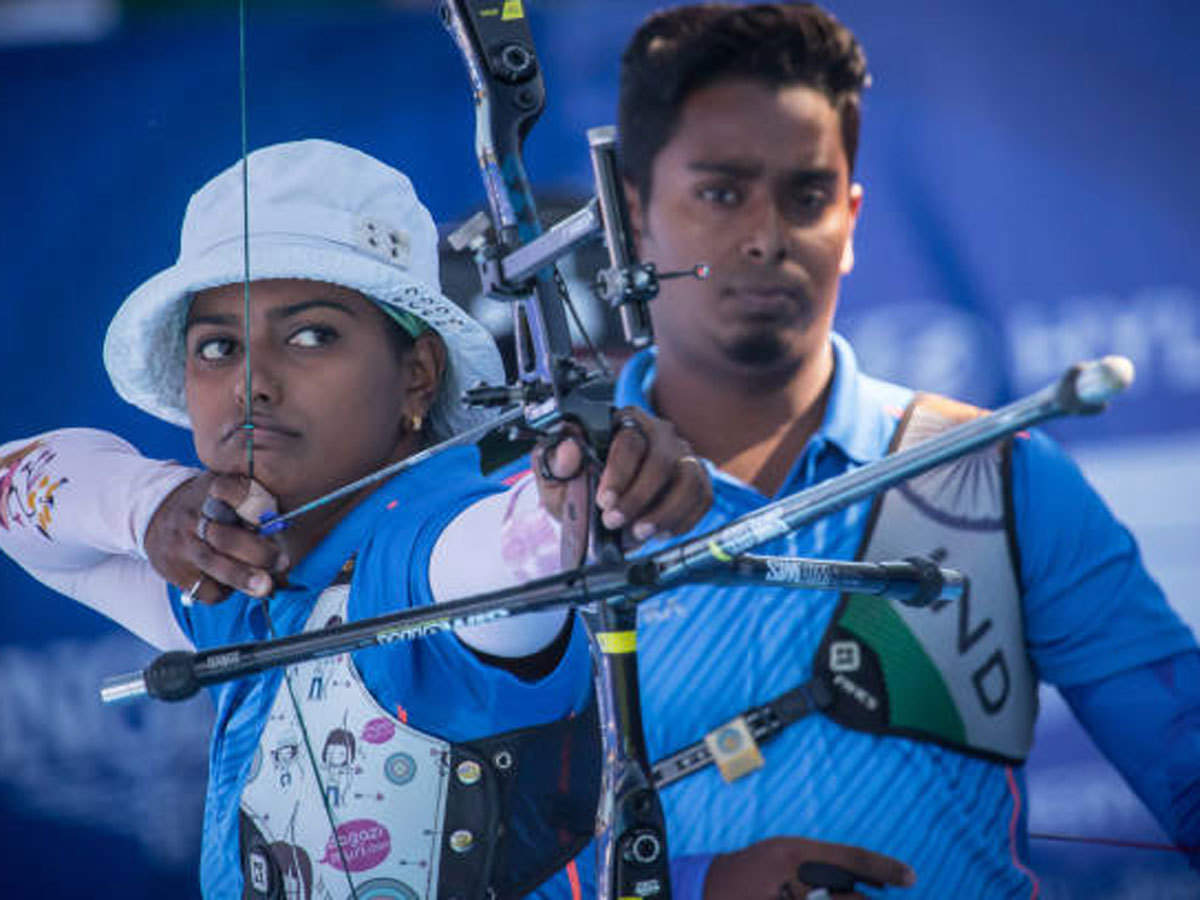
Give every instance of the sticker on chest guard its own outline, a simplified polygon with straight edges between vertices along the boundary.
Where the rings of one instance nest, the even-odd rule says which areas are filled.
[[[704,738],[705,744],[725,781],[730,783],[764,766],[765,761],[744,717],[738,716],[708,733]]]

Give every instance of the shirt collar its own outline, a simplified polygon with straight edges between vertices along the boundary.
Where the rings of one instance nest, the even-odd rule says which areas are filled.
[[[853,462],[863,463],[877,456],[874,418],[879,413],[870,409],[864,391],[860,390],[860,376],[855,354],[848,341],[836,333],[831,333],[831,340],[834,356],[834,369],[830,393],[823,421],[811,440],[829,442],[837,447]],[[657,348],[652,346],[635,354],[623,367],[615,389],[617,406],[634,405],[653,413],[651,398],[656,369]]]

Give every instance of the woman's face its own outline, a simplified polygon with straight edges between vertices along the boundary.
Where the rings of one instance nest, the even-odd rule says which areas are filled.
[[[243,285],[234,283],[196,293],[186,322],[186,395],[197,454],[206,467],[219,473],[248,473],[248,446],[253,450],[253,476],[275,496],[283,512],[414,452],[421,440],[409,427],[413,415],[425,416],[435,396],[445,362],[439,338],[427,332],[405,353],[398,352],[390,319],[372,302],[356,291],[328,283],[294,279],[250,282],[249,343],[252,430],[246,429],[246,333]]]

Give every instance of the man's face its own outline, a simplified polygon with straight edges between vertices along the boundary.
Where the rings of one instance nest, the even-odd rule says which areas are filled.
[[[358,292],[328,283],[283,279],[253,282],[250,286],[250,346],[254,473],[286,510],[361,476],[406,453],[406,395],[423,376],[412,371],[411,352],[402,360],[396,352],[385,314]],[[238,283],[198,292],[191,305],[186,330],[186,394],[197,454],[206,467],[219,473],[246,473],[248,433],[244,430],[246,368],[243,287]]]
[[[708,280],[677,279],[664,282],[651,307],[661,364],[740,377],[787,376],[827,347],[840,276],[852,266],[851,239],[861,200],[861,188],[851,185],[837,112],[821,93],[803,86],[776,88],[748,79],[729,79],[696,91],[685,101],[676,133],[654,159],[651,195],[643,208],[639,198],[630,197],[640,256],[664,271],[686,269],[705,262],[712,267]]]

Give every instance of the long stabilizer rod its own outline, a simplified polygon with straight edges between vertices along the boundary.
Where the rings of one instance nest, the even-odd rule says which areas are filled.
[[[107,678],[100,692],[105,703],[148,695],[177,701],[191,696],[202,687],[300,661],[489,622],[517,614],[567,606],[579,606],[624,595],[640,599],[687,578],[706,578],[731,565],[747,551],[841,508],[1018,431],[1057,416],[1095,413],[1133,380],[1133,366],[1126,358],[1110,357],[1072,367],[1055,384],[975,420],[954,427],[925,442],[771,504],[724,527],[670,549],[635,561],[586,567],[516,587],[274,640],[192,652],[175,650],[158,657],[146,670]],[[798,579],[789,584],[832,590],[842,588],[828,583],[830,570],[824,570],[807,586]]]

